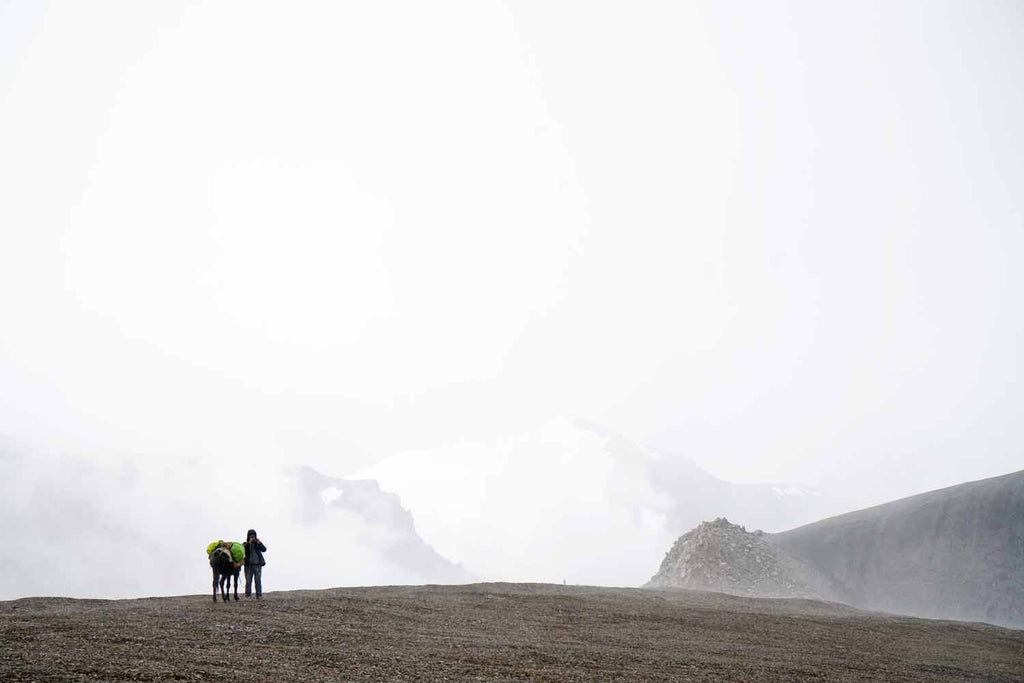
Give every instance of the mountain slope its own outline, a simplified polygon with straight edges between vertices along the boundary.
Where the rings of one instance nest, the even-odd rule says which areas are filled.
[[[938,490],[827,519],[778,534],[752,534],[723,520],[703,524],[677,540],[648,587],[685,587],[767,597],[809,596],[841,601],[860,608],[929,617],[979,621],[1024,628],[1024,471]]]
[[[835,517],[766,537],[774,546],[821,572],[839,600],[861,607],[931,617],[943,617],[1024,626],[1024,471],[946,488]]]

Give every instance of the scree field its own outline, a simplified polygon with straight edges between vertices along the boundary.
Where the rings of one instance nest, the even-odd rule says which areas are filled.
[[[597,680],[670,681],[1024,681],[1024,632],[981,624],[927,620],[856,611],[840,605],[810,601],[747,599],[712,593],[526,584],[478,584],[463,586],[374,587],[266,593],[263,600],[213,604],[209,595],[110,601],[36,597],[0,603],[0,681],[211,681],[215,680],[374,681],[593,681]]]

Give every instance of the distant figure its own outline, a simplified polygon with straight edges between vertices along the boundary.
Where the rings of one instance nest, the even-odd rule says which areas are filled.
[[[253,579],[255,579],[256,599],[260,599],[262,594],[262,584],[261,580],[262,568],[266,563],[262,554],[267,551],[266,547],[259,539],[255,530],[250,528],[247,533],[246,541],[244,545],[245,551],[245,597],[251,597]]]

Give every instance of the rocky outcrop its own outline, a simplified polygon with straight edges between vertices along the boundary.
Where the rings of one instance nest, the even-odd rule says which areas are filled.
[[[665,557],[658,572],[645,586],[652,588],[676,587],[721,592],[745,596],[822,598],[827,591],[822,589],[820,577],[814,576],[812,571],[778,549],[767,541],[762,531],[748,532],[744,527],[730,523],[726,518],[719,518],[711,522],[704,522],[678,539]]]

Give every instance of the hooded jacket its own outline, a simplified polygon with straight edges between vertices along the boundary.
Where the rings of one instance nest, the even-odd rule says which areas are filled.
[[[259,566],[265,566],[266,563],[263,556],[263,552],[267,550],[265,545],[261,541],[251,542],[248,540],[252,537],[258,537],[254,528],[247,531],[247,539],[244,545],[245,550],[244,557],[246,566],[258,565]]]

